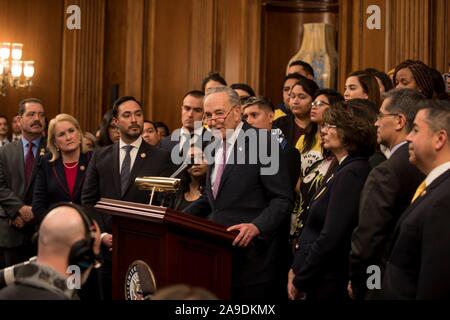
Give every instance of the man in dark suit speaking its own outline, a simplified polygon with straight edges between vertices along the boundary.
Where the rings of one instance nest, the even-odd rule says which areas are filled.
[[[386,298],[393,299],[450,299],[450,278],[449,274],[450,266],[450,199],[449,195],[450,185],[450,103],[446,101],[429,100],[424,102],[424,109],[420,110],[415,117],[413,129],[406,139],[410,142],[409,149],[409,161],[427,176],[425,180],[419,185],[410,205],[400,218],[394,232],[394,243],[391,255],[387,264],[382,284],[383,292]]]
[[[125,96],[118,99],[114,104],[112,112],[114,120],[120,131],[120,141],[95,151],[89,164],[82,192],[82,204],[89,207],[94,206],[101,197],[141,203],[149,203],[149,195],[147,191],[138,189],[133,182],[137,176],[168,176],[172,170],[169,153],[144,142],[141,136],[143,128],[144,114],[140,103],[134,97]],[[90,211],[100,225],[102,233],[101,238],[104,249],[112,246],[112,233],[111,216],[98,214],[94,210]],[[105,298],[109,297],[110,291],[109,270],[110,254],[104,251],[103,277],[107,279],[102,283],[108,286],[105,290]]]
[[[288,236],[289,220],[293,202],[292,192],[286,167],[280,164],[278,143],[267,130],[258,130],[241,121],[242,112],[239,97],[235,91],[226,87],[219,87],[210,90],[204,99],[204,118],[217,139],[204,150],[208,159],[211,145],[216,147],[208,162],[215,164],[209,166],[206,181],[206,191],[202,197],[187,208],[186,212],[201,216],[208,216],[212,221],[228,226],[228,231],[239,231],[233,243],[236,247],[233,258],[232,298],[237,300],[252,299],[258,300],[271,298],[280,299],[286,291],[286,279],[284,279],[285,259],[288,252]]]

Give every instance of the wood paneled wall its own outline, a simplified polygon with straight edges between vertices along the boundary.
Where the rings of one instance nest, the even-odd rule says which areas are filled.
[[[9,88],[5,97],[0,96],[0,114],[4,114],[11,120],[13,115],[17,113],[20,100],[31,97],[35,97],[43,100],[49,120],[60,111],[61,72],[62,68],[62,50],[63,18],[65,14],[64,2],[59,0],[41,0],[37,1],[23,0],[0,0],[0,42],[18,42],[23,43],[23,60],[35,60],[35,72],[32,88],[14,89]]]
[[[145,44],[144,69],[144,101],[147,117],[167,123],[172,130],[180,126],[180,109],[183,95],[190,90],[201,88],[201,81],[209,71],[217,71],[221,73],[229,84],[236,82],[247,82],[258,91],[259,79],[259,62],[260,42],[259,33],[261,0],[148,0],[146,7],[146,19],[148,23],[144,29]]]
[[[268,96],[275,102],[281,102],[281,86],[287,62],[299,49],[302,38],[302,24],[310,22],[327,22],[336,27],[339,50],[338,89],[342,89],[346,75],[351,71],[368,67],[375,67],[386,71],[407,58],[421,59],[442,71],[447,71],[450,55],[450,3],[445,0],[339,0],[319,1],[269,0],[60,0],[0,0],[0,41],[24,42],[24,59],[36,60],[36,72],[31,90],[9,89],[6,97],[0,97],[0,112],[10,117],[16,112],[18,103],[23,98],[33,96],[43,99],[49,119],[61,112],[67,112],[76,116],[86,130],[95,130],[102,114],[111,106],[114,99],[122,95],[134,95],[143,102],[147,118],[164,121],[173,129],[180,126],[180,108],[183,96],[187,91],[200,88],[201,79],[211,70],[220,71],[229,83],[248,82],[258,93]],[[69,4],[78,4],[81,9],[81,30],[66,30],[66,9]],[[381,10],[381,29],[369,30],[366,26],[368,5],[378,5]]]
[[[346,76],[349,72],[369,67],[374,67],[386,72],[393,68],[399,63],[407,59],[419,59],[442,72],[446,72],[450,58],[450,25],[448,21],[450,17],[450,6],[448,1],[442,0],[340,0],[340,14],[339,55],[340,59],[339,68],[339,87],[342,91]],[[368,5],[378,5],[381,10],[381,29],[369,30],[365,24],[369,16],[366,12]]]
[[[87,0],[65,0],[65,7],[72,5],[79,5],[81,12],[81,30],[70,30],[64,27],[63,39],[61,97],[61,103],[60,112],[70,114],[78,119],[83,130],[93,131],[99,124],[102,114],[102,95],[101,95],[103,83],[103,57],[104,53],[103,49],[104,33],[105,7],[105,0],[99,0],[95,1]]]

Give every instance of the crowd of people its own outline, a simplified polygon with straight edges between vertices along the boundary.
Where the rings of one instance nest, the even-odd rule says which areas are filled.
[[[176,210],[210,219],[237,233],[233,243],[231,298],[238,301],[271,299],[276,301],[305,299],[310,301],[364,299],[450,299],[450,278],[446,275],[450,265],[450,142],[450,101],[446,82],[442,74],[419,61],[405,60],[388,74],[372,68],[350,72],[342,92],[332,88],[320,88],[314,80],[314,69],[305,61],[294,61],[289,65],[281,90],[283,103],[275,107],[267,97],[260,96],[246,83],[228,84],[219,73],[211,73],[202,81],[201,90],[188,91],[181,101],[181,127],[171,132],[163,122],[146,120],[141,102],[131,96],[120,97],[105,114],[96,134],[84,131],[73,116],[61,113],[47,122],[44,103],[35,97],[20,101],[17,115],[11,121],[12,132],[8,135],[8,119],[0,115],[0,268],[10,268],[35,256],[37,260],[19,265],[15,280],[0,292],[0,299],[111,299],[113,235],[110,216],[97,212],[93,206],[102,197],[148,204],[148,194],[133,183],[138,176],[169,176],[188,160],[192,163],[181,175],[181,187],[173,197],[164,197],[164,204]],[[68,277],[65,270],[72,265],[78,265],[83,273],[83,287],[73,290],[60,284]],[[37,279],[44,273],[46,281]]]

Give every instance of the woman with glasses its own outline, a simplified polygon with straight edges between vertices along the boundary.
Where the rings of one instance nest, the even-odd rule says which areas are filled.
[[[295,249],[300,233],[305,221],[303,215],[312,197],[331,174],[337,165],[337,161],[332,152],[323,148],[322,141],[320,135],[320,131],[323,124],[323,113],[331,106],[338,106],[344,99],[340,93],[333,89],[319,89],[315,95],[310,114],[312,125],[312,130],[316,135],[316,142],[311,151],[316,153],[317,160],[308,169],[304,176],[299,181],[297,188],[299,196],[298,200],[294,209],[294,213],[292,218],[291,241],[293,248]]]
[[[99,147],[104,147],[112,144],[120,140],[120,134],[118,126],[114,122],[113,117],[112,110],[108,110],[105,114],[100,125],[99,134],[99,138],[97,142]]]
[[[324,122],[321,129],[322,135],[323,147],[331,151],[338,161],[338,165],[334,172],[312,198],[308,207],[305,225],[300,237],[293,264],[288,276],[288,294],[290,299],[325,300],[348,300],[347,288],[349,269],[349,258],[351,234],[358,221],[358,210],[360,193],[370,170],[368,158],[374,151],[376,144],[376,133],[368,115],[369,110],[360,108],[347,108],[343,105],[338,105],[327,108],[323,116]]]

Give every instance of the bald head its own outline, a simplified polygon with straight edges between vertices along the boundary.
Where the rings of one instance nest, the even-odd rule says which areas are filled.
[[[76,242],[83,239],[85,236],[85,229],[83,221],[79,213],[74,208],[67,206],[60,206],[50,211],[41,224],[39,231],[39,255],[61,255],[68,254],[72,245]]]

